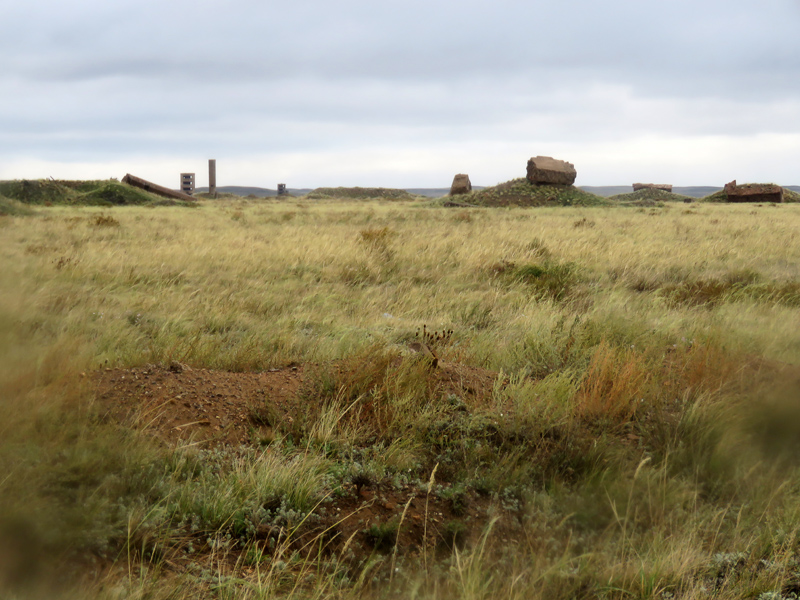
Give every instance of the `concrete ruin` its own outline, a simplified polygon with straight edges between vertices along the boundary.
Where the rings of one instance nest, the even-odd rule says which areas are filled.
[[[544,156],[537,156],[530,159],[527,164],[527,179],[532,184],[540,184],[563,185],[567,186],[573,185],[577,175],[574,165],[568,162]]]
[[[724,185],[724,191],[727,197],[727,202],[752,202],[783,203],[783,188],[774,184],[749,184],[737,185],[736,179]]]
[[[209,193],[213,198],[217,198],[216,173],[216,159],[209,159]]]
[[[192,196],[179,191],[173,190],[148,181],[130,174],[126,174],[122,179],[122,183],[137,187],[146,191],[160,196],[177,200],[190,201],[197,200]]]
[[[195,188],[195,173],[181,173],[180,180],[181,184],[180,188],[182,192],[189,195],[193,195]]]
[[[456,174],[453,180],[450,191],[450,196],[461,195],[466,194],[472,191],[472,186],[468,174]]]
[[[673,186],[670,184],[664,184],[642,183],[633,183],[632,186],[634,192],[644,189],[653,189],[660,190],[672,193]]]

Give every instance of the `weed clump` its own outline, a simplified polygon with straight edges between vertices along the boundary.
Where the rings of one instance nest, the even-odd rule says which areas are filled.
[[[625,422],[632,418],[647,394],[646,389],[651,379],[651,368],[640,354],[630,349],[621,350],[613,348],[604,341],[595,350],[578,391],[578,409],[580,413],[593,418],[602,417]]]
[[[726,302],[752,301],[764,304],[774,304],[792,307],[800,306],[800,281],[765,281],[762,275],[754,271],[746,269],[733,271],[720,276],[702,277],[693,276],[688,273],[667,273],[660,277],[633,276],[628,282],[628,288],[639,293],[652,292],[664,299],[667,305],[672,308],[685,308],[704,307],[710,309]]]
[[[373,524],[364,531],[365,536],[369,542],[376,550],[385,552],[391,550],[396,542],[399,529],[399,521],[395,519],[390,520],[382,523],[377,523]]]
[[[510,261],[503,261],[493,264],[489,270],[491,275],[496,279],[509,283],[523,284],[538,299],[552,299],[558,301],[565,300],[573,291],[580,280],[578,268],[576,264],[569,262],[561,262],[551,259],[546,259],[537,263],[526,263],[520,264]]]
[[[91,224],[97,227],[120,227],[120,222],[112,216],[108,215],[101,214],[97,215],[91,219]]]

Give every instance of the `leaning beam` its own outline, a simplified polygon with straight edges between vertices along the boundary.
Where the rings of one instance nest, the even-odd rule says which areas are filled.
[[[121,182],[143,189],[148,192],[165,197],[178,200],[191,201],[197,201],[194,197],[190,195],[161,186],[130,174],[126,174]]]

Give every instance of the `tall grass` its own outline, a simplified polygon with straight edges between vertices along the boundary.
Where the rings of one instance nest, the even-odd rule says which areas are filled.
[[[788,597],[799,588],[796,420],[800,267],[796,234],[800,208],[714,205],[654,208],[443,209],[419,204],[238,201],[187,208],[50,208],[0,216],[0,436],[0,547],[28,559],[0,569],[0,586],[19,597],[250,598],[282,597],[563,598]],[[93,370],[175,361],[201,368],[250,371],[311,362],[301,396],[306,410],[282,427],[267,451],[170,449],[104,418],[93,401]],[[388,548],[359,553],[371,525],[333,544],[323,509],[365,489],[393,497],[425,489],[424,540],[408,542],[411,514],[397,521]],[[497,371],[494,389],[479,400],[444,391],[438,376],[449,364]],[[420,327],[454,330],[438,352],[439,370],[408,351]],[[448,524],[428,513],[433,502],[448,502]]]

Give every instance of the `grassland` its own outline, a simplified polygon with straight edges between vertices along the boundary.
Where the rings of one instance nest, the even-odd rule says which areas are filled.
[[[415,199],[413,195],[403,189],[383,188],[341,187],[334,188],[325,187],[314,189],[305,196],[309,199],[316,200],[340,199],[353,201],[354,200],[405,200],[407,201]]]
[[[431,203],[291,201],[202,201],[199,207],[45,207],[0,216],[0,403],[0,592],[11,598],[770,598],[795,598],[800,589],[798,457],[800,349],[800,206],[698,205],[443,209]],[[147,433],[145,413],[137,426],[114,419],[95,391],[98,371],[175,364],[197,369],[248,372],[305,368],[295,418],[276,423],[271,436],[242,447],[164,444]],[[409,349],[422,326],[451,333],[435,344],[438,367]],[[344,513],[371,514],[345,540],[336,533]],[[453,364],[469,383],[436,384]],[[251,416],[275,421],[266,401]],[[379,505],[396,505],[390,518],[370,510]],[[491,374],[492,386],[479,387],[477,375]]]

